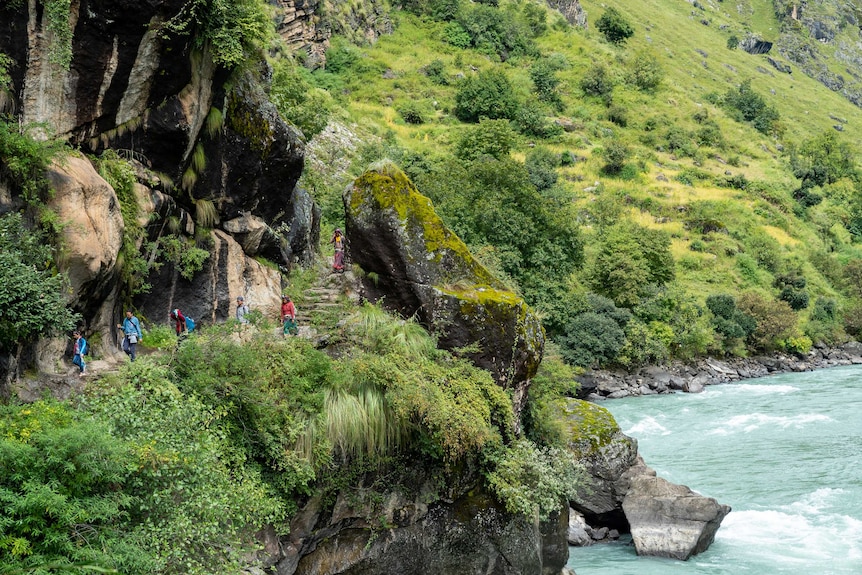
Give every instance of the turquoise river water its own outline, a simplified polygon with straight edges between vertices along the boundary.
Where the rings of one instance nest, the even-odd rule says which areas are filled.
[[[734,508],[723,522],[710,549],[686,562],[637,556],[629,541],[570,550],[569,566],[579,575],[770,575],[775,574],[862,575],[862,366],[847,366],[818,371],[775,376],[707,387],[703,393],[637,397],[604,402],[625,433],[638,439],[640,453],[661,477],[687,486]]]

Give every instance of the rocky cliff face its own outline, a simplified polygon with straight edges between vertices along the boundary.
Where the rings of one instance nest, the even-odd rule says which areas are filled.
[[[25,123],[42,123],[46,130],[95,155],[113,148],[137,163],[139,195],[143,202],[149,240],[157,241],[170,221],[211,252],[204,270],[188,281],[167,266],[153,272],[148,282],[161,288],[133,302],[143,314],[163,322],[168,308],[180,307],[209,322],[229,318],[232,298],[240,294],[251,295],[257,304],[277,311],[280,288],[279,273],[250,259],[261,256],[283,267],[312,261],[318,239],[319,211],[308,194],[295,188],[303,166],[305,140],[300,132],[283,121],[265,96],[269,72],[264,62],[250,62],[242,73],[219,68],[206,49],[196,49],[189,36],[165,33],[163,24],[183,11],[185,0],[131,1],[72,0],[69,13],[70,53],[62,56],[63,36],[41,1],[0,4],[0,51],[13,59],[8,107]],[[83,314],[88,329],[108,330],[120,312],[117,262],[123,231],[116,194],[84,158],[71,158],[51,173],[56,193],[53,206],[65,220],[85,219],[81,226],[67,226],[68,256],[62,264],[72,278],[72,305]],[[0,211],[14,209],[21,204],[7,192]]]

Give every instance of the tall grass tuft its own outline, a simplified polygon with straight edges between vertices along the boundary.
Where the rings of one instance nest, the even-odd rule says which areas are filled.
[[[219,217],[217,209],[213,201],[208,199],[197,199],[195,202],[195,216],[196,224],[203,228],[212,229],[219,221]]]
[[[403,320],[392,317],[379,307],[371,305],[365,305],[348,319],[348,323],[353,333],[368,350],[381,354],[396,353],[410,357],[434,357],[437,350],[435,339],[425,331],[421,325],[413,319]]]
[[[224,116],[222,111],[215,107],[211,107],[205,121],[205,130],[207,135],[212,138],[220,131],[223,126],[224,120]]]
[[[199,174],[205,170],[206,166],[206,157],[204,148],[202,144],[198,143],[195,147],[192,157],[192,165],[195,171]]]

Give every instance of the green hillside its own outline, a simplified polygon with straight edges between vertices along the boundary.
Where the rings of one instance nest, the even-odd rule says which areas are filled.
[[[331,119],[352,131],[350,149],[323,136],[310,138],[314,158],[349,154],[352,168],[336,173],[311,159],[303,181],[316,193],[331,224],[338,223],[341,188],[370,162],[387,156],[403,167],[448,223],[492,269],[502,273],[544,314],[546,327],[573,363],[630,365],[709,353],[747,353],[782,349],[799,352],[819,341],[834,343],[857,335],[855,271],[859,254],[859,177],[850,138],[861,111],[840,93],[831,91],[777,53],[753,56],[735,45],[750,35],[768,41],[798,36],[800,43],[813,41],[796,21],[783,25],[772,2],[710,3],[631,0],[614,4],[632,36],[616,44],[608,42],[598,23],[606,10],[597,2],[581,2],[589,17],[587,30],[571,27],[559,12],[531,2],[501,2],[499,6],[442,0],[409,3],[406,11],[394,11],[395,31],[368,47],[333,38],[325,70],[293,72],[310,86],[325,89],[331,97]],[[612,318],[626,338],[585,344],[583,330]],[[740,323],[714,300],[727,294],[748,319]],[[281,106],[288,119],[301,111],[302,103]]]

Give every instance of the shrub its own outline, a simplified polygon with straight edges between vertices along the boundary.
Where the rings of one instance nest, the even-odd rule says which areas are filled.
[[[461,7],[461,0],[431,0],[430,5],[431,14],[434,19],[440,21],[450,21],[455,20]]]
[[[423,124],[425,121],[423,106],[414,100],[413,100],[402,103],[397,107],[397,111],[407,124]]]
[[[539,108],[528,103],[520,107],[517,112],[515,117],[514,122],[519,132],[527,136],[542,138],[549,138],[562,133],[563,129],[555,123],[550,121]]]
[[[788,303],[793,310],[797,311],[808,307],[809,299],[809,295],[806,289],[806,280],[799,272],[780,275],[775,278],[773,286],[780,290],[779,299]]]
[[[605,96],[610,94],[613,90],[613,84],[608,74],[607,68],[602,63],[596,63],[587,69],[579,84],[584,94],[591,96]]]
[[[609,42],[618,45],[623,43],[629,38],[634,35],[634,29],[625,17],[613,7],[608,7],[600,18],[596,22],[596,27]]]
[[[547,342],[543,359],[535,376],[531,381],[530,390],[522,416],[524,436],[540,446],[563,446],[567,440],[564,429],[558,416],[559,400],[564,397],[573,397],[577,395],[578,384],[575,378],[576,371],[563,361],[556,344]]]
[[[435,84],[444,86],[449,84],[449,81],[445,71],[445,65],[442,60],[436,59],[424,67],[422,70],[429,79]]]
[[[53,259],[50,245],[39,230],[27,230],[19,213],[0,216],[0,350],[12,350],[16,346],[42,335],[53,334],[72,329],[76,324],[80,316],[68,309],[64,293],[68,282],[66,277],[53,271]]]
[[[718,125],[712,122],[703,125],[696,133],[695,138],[699,146],[709,146],[717,148],[723,148],[725,144],[723,136]]]
[[[537,147],[529,152],[526,159],[525,166],[529,174],[530,180],[539,192],[550,189],[557,182],[558,176],[556,169],[559,164],[559,157],[549,150],[545,148]]]
[[[631,153],[630,148],[621,142],[616,140],[612,140],[605,145],[601,152],[602,158],[606,161],[603,170],[609,174],[618,174],[629,158]]]
[[[660,86],[664,76],[664,71],[655,55],[645,51],[641,51],[634,56],[629,63],[630,75],[631,82],[640,89],[646,91],[651,91],[656,89]]]
[[[633,316],[628,310],[617,307],[612,300],[595,294],[589,294],[588,301],[591,309],[574,316],[566,326],[563,333],[558,339],[561,355],[572,365],[583,367],[592,367],[607,364],[614,360],[626,341],[624,328]]]
[[[536,52],[535,46],[526,27],[515,19],[516,12],[512,11],[501,10],[491,6],[479,4],[472,4],[460,14],[458,21],[462,27],[470,35],[470,46],[486,54],[499,57],[502,62],[515,55],[528,55]]]
[[[724,97],[724,105],[734,113],[736,119],[741,122],[750,122],[760,133],[769,134],[774,133],[778,128],[779,114],[775,108],[768,105],[764,99],[752,89],[750,80],[746,80],[735,90],[728,90]]]
[[[465,49],[471,47],[471,36],[459,22],[449,22],[444,28],[442,34],[442,40],[447,43],[455,47]]]
[[[730,351],[741,340],[748,338],[756,328],[756,319],[736,307],[736,302],[732,296],[727,294],[715,294],[707,297],[706,304],[713,316],[712,320],[715,331],[724,338],[724,351]]]
[[[780,347],[780,340],[791,336],[797,322],[797,317],[790,305],[783,301],[770,301],[755,292],[747,292],[738,297],[737,304],[742,312],[754,318],[757,326],[747,339],[748,344],[756,351],[767,351]]]
[[[483,117],[491,119],[513,119],[518,109],[518,104],[511,84],[504,72],[495,68],[491,68],[482,72],[477,75],[466,78],[459,87],[455,97],[456,104],[454,113],[460,120],[468,122],[477,122]]]
[[[0,567],[4,572],[41,573],[47,565],[77,563],[93,565],[103,569],[118,569],[131,574],[153,573],[155,569],[153,558],[123,529],[127,514],[140,503],[127,490],[133,468],[127,463],[134,455],[132,446],[115,438],[105,426],[85,418],[80,418],[65,405],[49,399],[24,406],[0,406],[0,501],[0,523],[3,527],[0,539]]]
[[[540,448],[528,440],[520,439],[507,449],[486,453],[486,463],[491,469],[485,472],[486,481],[509,513],[546,520],[551,513],[559,509],[561,503],[572,498],[583,480],[584,472],[567,448]]]
[[[280,60],[274,64],[270,93],[270,99],[283,119],[298,127],[309,140],[321,132],[327,124],[335,105],[334,100],[327,91],[313,86],[307,71],[303,68],[296,66],[285,60]],[[331,63],[328,63],[329,70],[332,71]],[[336,59],[336,69],[339,64]]]
[[[530,69],[530,77],[534,86],[534,90],[541,101],[551,104],[558,110],[562,109],[563,105],[560,95],[557,89],[559,85],[560,81],[556,76],[559,66],[552,61],[547,59],[542,59],[535,63]]]
[[[739,44],[739,38],[735,35],[731,34],[728,38],[726,44],[727,48],[731,50],[733,50],[737,48]]]
[[[8,183],[13,191],[18,192],[29,205],[37,205],[50,198],[51,189],[46,176],[46,170],[52,159],[57,156],[62,148],[62,143],[55,141],[39,141],[29,135],[29,130],[36,127],[26,127],[20,131],[17,122],[0,116],[0,179]]]
[[[508,156],[516,140],[516,134],[512,129],[508,120],[492,120],[482,118],[477,126],[468,128],[463,134],[456,145],[456,156],[467,161],[472,161],[483,155],[491,156],[498,159]]]
[[[611,105],[607,111],[607,119],[613,123],[620,127],[626,127],[628,120],[627,110],[624,106],[616,105]]]

